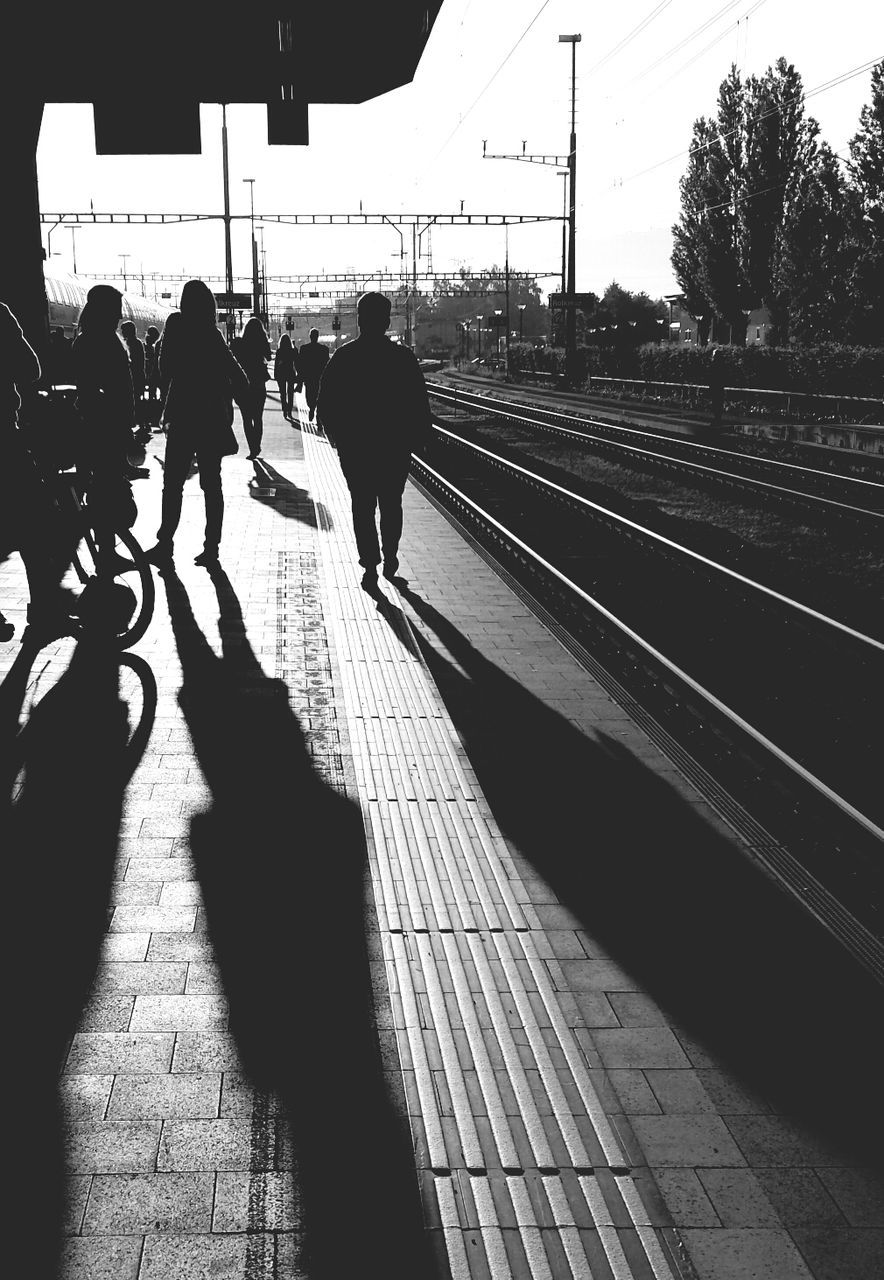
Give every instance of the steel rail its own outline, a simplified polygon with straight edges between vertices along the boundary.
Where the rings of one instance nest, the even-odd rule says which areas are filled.
[[[549,490],[580,508],[590,511],[611,525],[625,529],[647,542],[652,542],[703,567],[707,571],[723,575],[743,588],[760,593],[781,607],[798,612],[813,621],[814,625],[828,627],[880,655],[884,655],[884,643],[788,597],[666,537],[596,503],[530,470],[436,424],[434,430],[456,443],[484,456],[507,471],[517,473],[536,486]]]
[[[493,527],[498,533],[612,625],[675,678],[683,683],[697,696],[707,703],[825,799],[876,839],[884,841],[884,830],[822,780],[797,761],[732,708],[703,686],[664,654],[653,646],[603,605],[468,496],[423,459],[413,456],[413,464],[430,475],[440,487],[449,491],[480,520]],[[884,646],[873,642],[883,651]]]
[[[577,439],[621,454],[625,452],[667,468],[715,480],[731,486],[766,492],[780,499],[820,510],[836,516],[854,519],[877,521],[884,527],[884,511],[880,512],[863,507],[856,507],[821,495],[791,489],[748,475],[724,471],[672,454],[661,454],[649,449],[621,441],[611,440],[569,427],[540,422],[516,413],[494,409],[493,412],[511,422]],[[445,393],[433,392],[437,398],[450,402],[453,397]],[[884,486],[879,487],[884,495]]]
[[[824,471],[777,459],[761,458],[697,441],[681,434],[654,432],[642,427],[625,426],[552,409],[505,400],[457,387],[456,398],[476,401],[475,407],[489,410],[504,416],[510,416],[513,403],[529,413],[550,417],[625,436],[639,436],[672,446],[693,449],[730,459],[738,459],[746,466],[797,474],[817,482],[823,481],[860,486],[860,490],[876,494],[884,505],[884,484],[840,473]],[[441,398],[455,397],[451,388],[441,384],[427,383],[430,393]],[[541,427],[554,425],[538,420],[528,419],[534,425]],[[594,434],[576,432],[590,439],[596,438]]]

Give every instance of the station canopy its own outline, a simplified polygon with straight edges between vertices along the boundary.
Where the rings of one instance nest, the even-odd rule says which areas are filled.
[[[416,0],[253,0],[235,7],[202,0],[150,0],[148,4],[102,0],[51,0],[47,3],[3,6],[0,27],[4,48],[14,50],[18,83],[44,102],[93,102],[97,150],[101,154],[199,153],[200,149],[199,103],[267,103],[269,144],[308,144],[308,104],[356,104],[411,82],[443,0],[417,4]]]

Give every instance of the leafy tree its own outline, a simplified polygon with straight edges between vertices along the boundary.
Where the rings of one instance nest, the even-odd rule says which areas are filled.
[[[596,299],[594,307],[586,313],[587,328],[605,328],[605,334],[597,334],[597,343],[602,345],[633,346],[658,339],[658,321],[666,316],[666,307],[661,301],[654,301],[644,292],[634,293],[621,287],[616,281],[612,281],[605,291],[601,299]]]
[[[855,306],[854,327],[861,332],[863,341],[884,346],[884,60],[872,69],[871,102],[861,110],[859,130],[850,143],[849,168],[855,212],[856,253],[851,264],[850,279]]]

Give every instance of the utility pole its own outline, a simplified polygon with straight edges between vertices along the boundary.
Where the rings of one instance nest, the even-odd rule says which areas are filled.
[[[226,104],[222,103],[222,142],[223,180],[225,251],[226,304],[225,311],[226,317],[227,339],[229,344],[235,335],[235,323],[232,304],[233,298],[233,284],[231,234],[231,223],[229,185],[228,146],[226,115]]]
[[[566,371],[569,382],[574,382],[576,375],[576,269],[575,254],[576,220],[576,45],[583,37],[578,33],[558,36],[559,43],[570,43],[572,51],[571,68],[571,126],[568,162],[569,180],[569,233],[567,279],[566,342]]]
[[[244,178],[242,182],[250,184],[250,218],[251,240],[252,277],[253,287],[253,315],[260,317],[261,312],[257,241],[255,233],[254,210],[254,178]]]
[[[505,377],[508,381],[510,370],[510,295],[509,272],[508,229],[508,223],[505,229],[505,316],[506,326],[505,349]]]
[[[416,325],[417,291],[417,254],[418,250],[417,227],[416,223],[412,225],[412,239],[413,243],[412,262],[412,332],[410,345],[416,346],[415,331]]]

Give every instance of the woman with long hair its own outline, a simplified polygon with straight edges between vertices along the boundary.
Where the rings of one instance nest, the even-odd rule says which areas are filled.
[[[279,390],[280,403],[284,418],[292,418],[294,388],[295,382],[295,350],[288,334],[284,332],[279,339],[274,359],[273,375]]]
[[[114,556],[114,531],[120,502],[131,501],[127,491],[132,472],[128,456],[132,448],[135,425],[135,405],[129,355],[117,331],[122,315],[122,293],[110,285],[96,284],[88,290],[86,303],[78,319],[78,333],[72,349],[73,374],[77,389],[76,406],[83,423],[83,430],[78,468],[86,477],[99,554]],[[122,565],[114,565],[116,571],[124,571]]]
[[[260,456],[263,433],[263,415],[266,398],[266,382],[269,376],[266,363],[271,354],[269,339],[258,317],[253,315],[245,325],[237,350],[237,357],[248,379],[249,389],[248,397],[241,405],[244,429],[249,448],[248,459],[254,459]]]
[[[167,385],[164,412],[167,434],[160,526],[156,546],[147,552],[148,559],[160,567],[170,566],[173,558],[173,541],[180,519],[184,484],[195,456],[198,464],[199,478],[205,501],[206,526],[203,552],[195,557],[195,563],[210,566],[217,562],[223,521],[223,496],[221,480],[221,458],[236,448],[232,432],[233,398],[242,405],[249,394],[249,382],[216,326],[215,298],[203,280],[188,280],[182,291],[177,322],[165,326],[160,353],[160,380]]]

